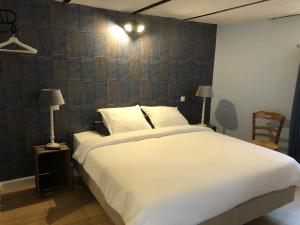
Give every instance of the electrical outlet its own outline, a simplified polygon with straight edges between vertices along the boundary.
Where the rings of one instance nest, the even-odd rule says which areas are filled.
[[[180,102],[185,102],[186,99],[185,96],[181,96],[180,98]]]

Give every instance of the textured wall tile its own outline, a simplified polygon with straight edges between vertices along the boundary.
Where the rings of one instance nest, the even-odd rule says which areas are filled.
[[[121,41],[119,44],[119,58],[123,60],[128,60],[129,56],[129,42],[127,41]]]
[[[117,80],[119,75],[117,74],[119,74],[118,67],[118,60],[116,59],[108,59],[107,62],[107,79],[110,80]]]
[[[139,80],[140,70],[139,65],[140,67],[139,62],[139,60],[130,60],[129,65],[129,71],[130,75],[129,76],[131,81],[137,81]]]
[[[7,136],[8,131],[7,128],[7,112],[5,111],[0,111],[0,137],[4,137]]]
[[[33,5],[34,7],[33,13],[34,23],[35,27],[42,28],[48,28],[50,24],[50,12],[48,7],[48,3],[39,4],[37,3]]]
[[[26,131],[39,130],[39,111],[37,110],[28,110],[28,109],[24,111],[25,127],[25,129]]]
[[[37,73],[37,58],[34,56],[26,55],[22,55],[24,56],[20,56],[19,61],[20,59],[20,65],[21,67],[20,72],[20,76],[21,76],[23,80],[34,80],[34,81],[38,80]]]
[[[67,65],[66,58],[61,56],[55,56],[53,59],[53,77],[54,81],[66,81],[68,76],[67,73]]]
[[[7,114],[7,119],[8,133],[10,137],[18,136],[19,135],[23,135],[24,133],[24,119],[23,112],[21,111],[13,110],[9,110]]]
[[[66,27],[66,8],[63,4],[55,3],[53,4],[51,4],[51,15],[50,13],[51,19],[51,27],[57,29],[65,29]]]
[[[94,23],[93,16],[93,9],[91,7],[87,7],[83,6],[81,7],[80,8],[80,27],[81,31],[86,32],[91,32],[93,28],[93,21]]]
[[[102,105],[106,104],[107,100],[107,83],[105,82],[96,82],[95,92],[96,94],[96,103],[98,104],[102,104]]]
[[[94,32],[97,33],[102,33],[102,34],[106,33],[106,17],[102,9],[96,9],[98,8],[94,9]]]
[[[64,106],[60,106],[60,110],[56,111],[55,112],[55,129],[58,130],[68,130],[69,128],[69,112],[68,108],[63,105]]]
[[[109,33],[107,33],[106,46],[106,53],[107,57],[111,58],[115,58],[115,60],[118,56],[118,40]]]
[[[81,108],[79,107],[69,107],[69,111],[70,125],[70,129],[73,130],[80,130],[82,126],[81,121],[82,116],[81,112]]]
[[[150,69],[149,62],[145,60],[141,60],[143,61],[140,61],[140,79],[143,80],[149,80],[150,73]]]
[[[177,39],[172,39],[170,42],[170,58],[174,60],[174,59],[176,60],[179,56],[179,41],[178,43]]]
[[[38,57],[37,60],[37,64],[38,80],[41,81],[48,81],[46,82],[52,81],[53,69],[53,63],[52,58],[48,57]]]
[[[82,82],[82,103],[87,104],[94,104],[95,100],[95,83],[93,82]]]
[[[38,29],[38,38],[39,42],[38,47],[38,55],[41,56],[47,56],[51,54],[52,52],[52,34],[50,29]]]
[[[19,65],[20,61],[19,58],[21,57],[14,55],[6,55],[5,58],[2,59],[2,63],[3,73],[6,81],[11,82],[16,82],[21,81],[20,71],[20,67],[14,65]]]
[[[154,60],[150,61],[150,75],[149,80],[152,81],[157,81],[159,78],[160,70],[160,66],[158,62],[159,61],[152,61]]]
[[[119,101],[120,97],[120,82],[116,80],[108,80],[107,83],[107,91],[108,103],[115,103]]]
[[[139,82],[135,81],[131,81],[130,84],[130,103],[133,104],[137,104],[139,101]]]
[[[67,46],[68,56],[79,57],[81,54],[81,35],[79,31],[80,30],[69,30],[67,36]]]
[[[18,19],[18,24],[32,24],[33,20],[32,18],[33,12],[32,2],[31,1],[17,0],[16,0],[16,4]]]
[[[92,130],[93,128],[93,121],[95,121],[97,114],[95,111],[95,106],[93,105],[87,105],[83,108],[82,109],[82,128],[85,130]]]
[[[97,57],[101,56],[99,57],[104,57],[106,54],[106,39],[105,35],[101,34],[95,34],[95,45],[94,43],[95,49],[95,56]]]
[[[160,81],[152,81],[150,85],[151,85],[151,99],[154,100],[158,100],[160,92],[159,87],[160,89],[159,82]]]
[[[80,19],[80,6],[79,6],[75,4],[68,4],[66,7],[66,18],[67,28],[70,29],[79,29]]]
[[[7,108],[10,109],[21,109],[23,105],[22,100],[22,94],[23,96],[22,89],[23,89],[21,85],[22,84],[14,83],[6,83],[5,88],[6,92],[6,96]]]
[[[141,80],[139,84],[139,97],[141,101],[145,101],[149,99],[149,81],[147,80]]]
[[[160,70],[159,74],[160,80],[168,80],[168,70],[169,62],[167,61],[161,61],[160,64]]]
[[[66,53],[66,48],[67,44],[66,39],[66,35],[65,30],[54,30],[53,33],[53,51],[54,55],[65,55]]]
[[[38,99],[40,91],[40,86],[39,86],[37,81],[25,81],[23,85],[23,96],[22,94],[23,100],[23,107],[27,108],[34,108],[38,107]]]
[[[138,60],[140,56],[140,43],[139,38],[138,40],[134,40],[130,42],[129,47],[130,52],[129,53],[129,58],[132,60]]]
[[[81,56],[84,57],[93,57],[94,55],[94,38],[92,34],[93,33],[86,32],[88,33],[81,33]]]
[[[106,58],[102,57],[96,57],[95,60],[95,65],[96,81],[106,81],[107,79],[107,65]]]
[[[167,60],[169,58],[170,44],[169,40],[159,40],[159,56],[160,60]]]
[[[169,99],[176,99],[176,81],[174,80],[170,81],[169,80],[168,87],[168,93]]]
[[[27,25],[22,25],[18,26],[18,33],[19,37],[22,37],[22,42],[27,44],[28,45],[33,47],[36,48],[38,47],[37,40],[38,42],[38,37],[36,31],[33,26],[32,24],[25,24]]]
[[[123,82],[121,82],[120,87],[120,101],[124,103],[127,103],[129,100],[130,95],[129,92],[129,82],[127,81]]]
[[[118,76],[118,80],[123,81],[127,81],[129,78],[129,65],[127,60],[120,60],[119,62],[118,69],[119,67]]]
[[[0,83],[0,110],[6,110],[6,94],[5,85],[2,83]]]
[[[90,81],[94,80],[95,74],[95,68],[93,59],[89,58],[83,58],[81,62],[81,80],[84,81]]]
[[[81,63],[80,58],[70,57],[68,59],[68,79],[71,80],[79,80],[82,78],[80,77],[81,71]]]
[[[70,81],[69,82],[69,104],[73,106],[79,106],[81,103],[81,95],[82,97],[81,88],[81,81],[77,80],[72,80]]]
[[[151,50],[152,46],[151,45],[151,41],[149,37],[145,36],[141,38],[140,47],[140,55],[141,59],[147,60],[147,58],[148,60],[151,54]]]

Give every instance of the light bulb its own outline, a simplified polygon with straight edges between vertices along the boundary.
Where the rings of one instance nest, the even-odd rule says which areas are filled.
[[[127,22],[124,26],[125,30],[128,32],[132,32],[132,24],[128,23]]]
[[[145,26],[142,24],[141,24],[137,26],[137,31],[138,33],[142,33],[145,29]]]

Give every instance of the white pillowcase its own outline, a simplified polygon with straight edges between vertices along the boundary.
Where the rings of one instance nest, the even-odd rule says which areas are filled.
[[[142,110],[147,114],[155,128],[167,127],[172,126],[187,125],[189,124],[185,117],[178,111],[177,107],[161,106],[141,106]]]
[[[104,124],[105,124],[109,131],[111,135],[114,134],[125,132],[134,131],[139,130],[152,129],[150,125],[146,120],[139,106],[135,106],[130,107],[110,108],[106,108],[98,109],[97,112],[100,112],[102,116]]]

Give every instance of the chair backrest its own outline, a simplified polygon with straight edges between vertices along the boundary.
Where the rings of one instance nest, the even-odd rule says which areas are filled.
[[[260,112],[254,112],[253,115],[253,122],[252,137],[253,141],[257,136],[265,137],[269,137],[275,144],[278,144],[280,136],[284,121],[285,121],[285,116],[282,115],[278,113],[272,112],[258,111]],[[258,118],[266,120],[269,122],[267,126],[261,126],[257,125],[257,120]],[[270,126],[270,125],[273,121],[274,123],[275,121],[274,126]]]

